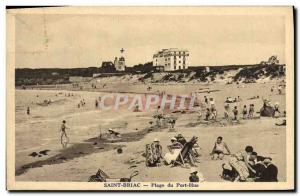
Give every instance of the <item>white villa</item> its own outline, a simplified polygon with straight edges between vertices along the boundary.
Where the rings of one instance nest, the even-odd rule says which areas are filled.
[[[155,54],[153,56],[153,66],[156,67],[164,67],[164,71],[172,71],[176,70],[187,69],[189,65],[189,52],[188,50],[173,48],[169,48],[171,49],[163,49]]]

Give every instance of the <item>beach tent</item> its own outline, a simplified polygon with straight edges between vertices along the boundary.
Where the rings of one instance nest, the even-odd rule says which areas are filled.
[[[275,113],[275,109],[273,107],[269,106],[265,106],[261,108],[260,112],[260,116],[267,117],[274,117]]]

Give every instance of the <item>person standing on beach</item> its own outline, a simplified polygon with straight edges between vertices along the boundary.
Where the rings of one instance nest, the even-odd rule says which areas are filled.
[[[237,120],[238,115],[238,111],[237,106],[234,106],[234,108],[232,112],[233,112],[234,116],[233,120]]]
[[[244,106],[242,114],[243,112],[243,119],[246,119],[247,117],[247,106],[245,104]]]
[[[95,107],[98,108],[98,100],[96,98],[95,103]]]
[[[252,118],[254,114],[254,104],[250,104],[249,111],[249,115],[248,113],[249,118]]]
[[[61,133],[61,144],[64,145],[65,143],[64,144],[63,139],[64,135],[67,140],[66,144],[67,143],[69,143],[69,137],[67,136],[66,129],[70,129],[66,126],[66,121],[64,120],[63,119],[60,131]]]

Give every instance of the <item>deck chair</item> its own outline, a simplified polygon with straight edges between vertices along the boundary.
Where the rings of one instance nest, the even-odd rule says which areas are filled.
[[[192,149],[197,142],[198,138],[194,136],[193,137],[193,138],[185,144],[183,148],[181,150],[179,154],[175,160],[174,162],[173,160],[173,166],[174,166],[178,164],[185,167],[185,160],[188,158],[192,165],[195,165],[195,161],[193,156],[192,155]]]

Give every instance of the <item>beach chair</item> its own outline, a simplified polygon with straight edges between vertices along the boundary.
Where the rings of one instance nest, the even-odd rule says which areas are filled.
[[[176,159],[173,162],[173,166],[180,165],[185,167],[185,160],[188,159],[192,165],[195,165],[195,158],[193,156],[193,148],[194,146],[197,142],[198,138],[194,136],[193,137],[193,138],[184,145]]]

